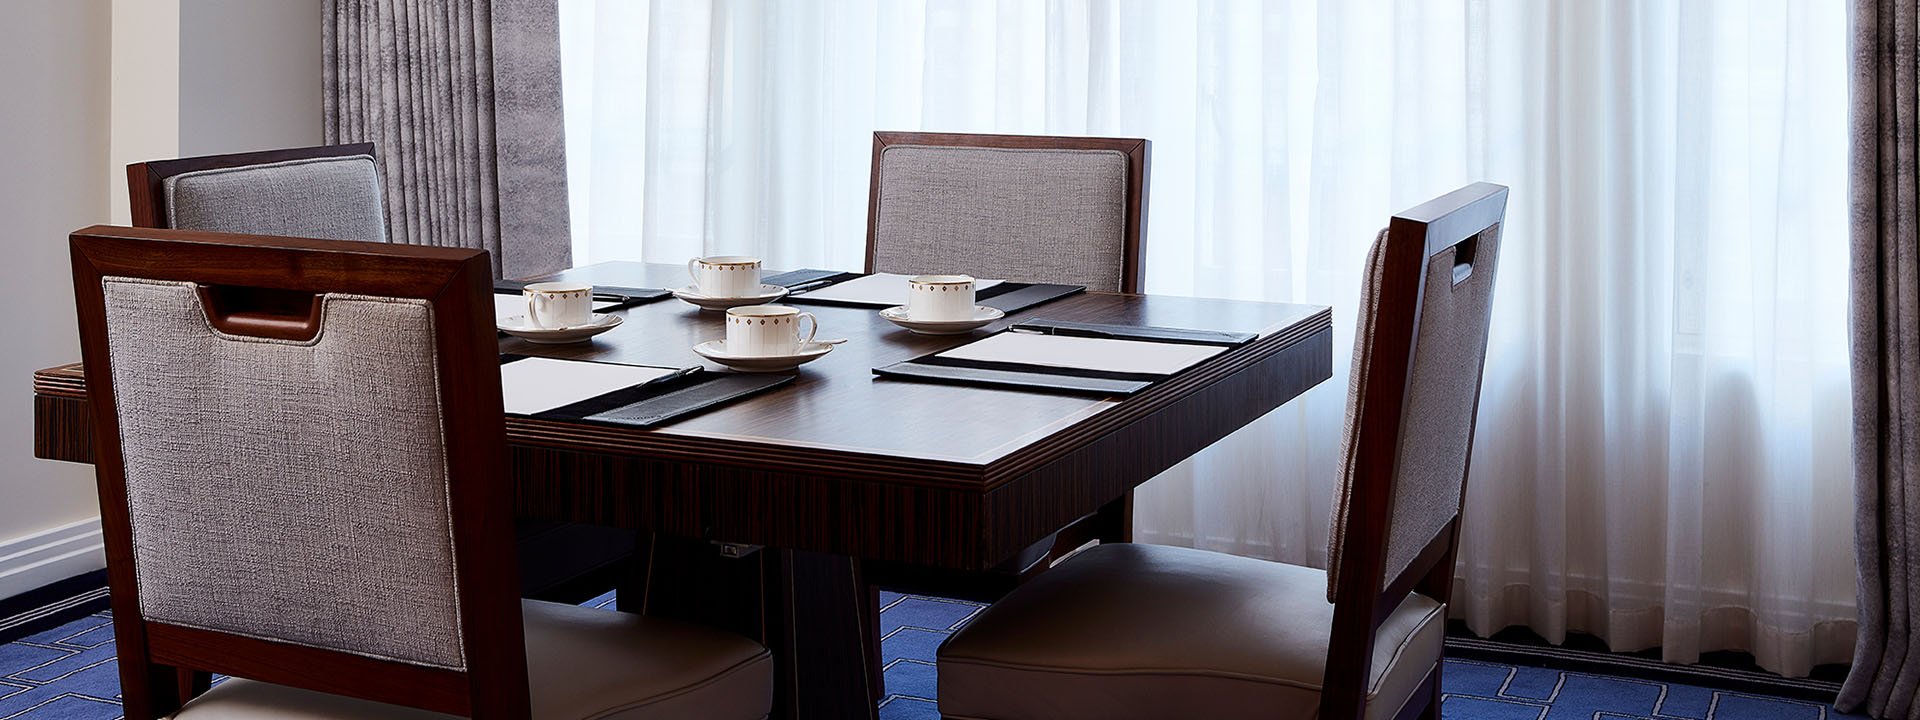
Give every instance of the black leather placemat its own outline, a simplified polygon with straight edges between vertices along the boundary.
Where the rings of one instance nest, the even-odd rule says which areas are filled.
[[[697,366],[684,369],[678,374],[666,376],[530,415],[540,419],[596,422],[645,427],[651,427],[713,408],[731,401],[786,384],[796,378],[792,375],[715,372]],[[503,364],[521,360],[531,356],[510,354],[500,357]]]
[[[1257,334],[1179,328],[1101,323],[1090,323],[1039,318],[1032,318],[1010,326],[1014,330],[1029,330],[1054,335],[1146,341],[1173,344],[1215,345],[1232,347],[1242,345],[1257,338]]]
[[[1003,283],[978,294],[976,304],[996,308],[1010,314],[1055,300],[1085,292],[1085,286],[1054,284]]]
[[[976,297],[976,304],[995,308],[1007,313],[1012,313],[1085,291],[1085,286],[1041,283],[1022,283],[1008,281],[980,291]],[[884,309],[879,305],[807,297],[803,291],[865,276],[863,273],[811,270],[800,270],[763,278],[763,282],[795,289],[797,293],[784,299],[785,303],[869,309]]]
[[[797,376],[786,374],[710,373],[705,380],[667,389],[651,397],[581,418],[586,421],[645,427],[651,427],[793,382]]]
[[[938,352],[872,370],[883,377],[945,383],[1100,394],[1133,394],[1170,375],[1129,373],[943,357]],[[1019,323],[1001,332],[1024,332],[1149,342],[1233,347],[1252,341],[1256,334],[1179,328],[1034,319]]]
[[[1150,380],[1124,379],[1052,372],[1024,371],[973,366],[907,361],[872,369],[880,377],[952,384],[1032,390],[1037,389],[1082,394],[1107,395],[1130,395],[1151,386]]]
[[[860,277],[861,273],[834,270],[800,269],[763,277],[761,282],[791,289],[824,281],[822,285],[853,278]]]

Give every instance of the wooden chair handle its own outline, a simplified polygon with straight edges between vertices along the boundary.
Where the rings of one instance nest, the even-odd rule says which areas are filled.
[[[314,293],[250,287],[201,285],[198,290],[210,324],[217,330],[230,335],[309,342],[317,336],[321,327],[322,297]]]

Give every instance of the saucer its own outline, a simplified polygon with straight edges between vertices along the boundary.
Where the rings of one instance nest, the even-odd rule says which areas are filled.
[[[786,296],[789,291],[786,287],[768,284],[761,284],[759,293],[753,295],[737,297],[713,297],[701,294],[690,286],[672,290],[674,296],[707,311],[724,311],[732,307],[773,303]]]
[[[909,319],[906,306],[896,306],[879,311],[881,316],[892,323],[916,333],[931,335],[954,335],[967,333],[1003,318],[1006,314],[999,309],[985,306],[974,306],[974,318],[963,320],[921,321]]]
[[[621,325],[623,320],[620,316],[608,314],[594,314],[591,321],[584,325],[556,328],[537,328],[526,324],[525,315],[514,315],[507,318],[496,327],[499,331],[539,344],[563,344],[583,341]]]
[[[695,345],[694,351],[707,359],[738,371],[753,373],[788,371],[826,355],[836,343],[811,342],[802,345],[798,352],[792,355],[738,356],[726,353],[725,340],[714,340]]]

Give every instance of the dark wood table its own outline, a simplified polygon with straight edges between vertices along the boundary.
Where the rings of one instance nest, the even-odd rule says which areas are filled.
[[[651,430],[508,417],[506,426],[520,515],[638,529],[655,534],[633,585],[623,589],[623,609],[707,621],[762,639],[781,660],[776,702],[781,718],[873,717],[879,690],[869,595],[860,586],[863,560],[954,572],[989,570],[1073,522],[1125,498],[1131,489],[1331,376],[1332,317],[1326,307],[1174,297],[1084,293],[1017,313],[982,332],[1029,317],[1255,332],[1261,336],[1130,397],[1107,398],[880,380],[870,369],[954,346],[979,336],[937,337],[909,334],[867,310],[814,306],[822,338],[850,338],[827,356],[802,368],[791,385]],[[696,365],[695,344],[724,337],[721,316],[669,299],[623,311],[626,323],[587,344],[549,347],[503,338],[502,352],[669,366]],[[91,463],[92,443],[84,382],[77,364],[35,373],[36,456]],[[609,285],[674,288],[687,282],[681,266],[609,263],[568,270],[560,276]]]

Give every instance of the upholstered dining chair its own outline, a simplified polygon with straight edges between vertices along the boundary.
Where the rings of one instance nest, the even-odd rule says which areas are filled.
[[[1008,280],[1083,285],[1094,291],[1139,293],[1143,280],[1143,247],[1152,143],[1146,139],[941,133],[875,132],[872,163],[866,271],[910,274],[955,272]],[[988,598],[1091,541],[1124,541],[1131,532],[1131,496],[1076,523],[1010,562],[1001,579],[967,583],[964,588],[936,582],[940,591]],[[887,568],[874,568],[871,574],[885,583],[901,576]]]
[[[867,272],[917,273],[966,273],[985,278],[1084,285],[1093,290],[1139,293],[1151,143],[1144,139],[929,133],[875,132],[870,189]]]
[[[909,274],[965,273],[984,278],[1082,285],[1093,291],[1139,293],[1141,289],[1151,143],[1144,139],[881,131],[874,134],[865,271]],[[872,609],[865,613],[875,639],[868,653],[878,677],[878,593],[881,586],[989,600],[1088,543],[1124,541],[1131,533],[1131,495],[1039,542],[998,569],[981,573],[926,573],[914,568],[868,563],[864,575]]]
[[[511,532],[511,501],[488,257],[478,250],[98,226],[73,233],[70,244],[83,357],[97,439],[97,475],[122,692],[129,720],[252,718],[763,718],[770,710],[773,678],[769,651],[755,642],[715,630],[630,614],[519,600]],[[208,672],[231,678],[207,690]]]
[[[1331,572],[1183,548],[1133,544],[1097,545],[1024,584],[949,639],[938,651],[938,701],[942,717],[971,720],[1190,718],[1438,719],[1443,633],[1480,388],[1507,189],[1485,183],[1469,186],[1397,215],[1372,246],[1365,274],[1330,552]]]
[[[151,161],[127,165],[132,224],[141,227],[185,229],[343,240],[387,241],[388,235],[382,188],[371,142]]]
[[[132,221],[135,226],[346,240],[389,241],[374,144],[358,143],[150,161],[127,166]],[[528,596],[552,600],[583,600],[608,590],[634,550],[634,532],[615,528],[520,518],[515,521],[516,538],[522,559],[522,592]]]

